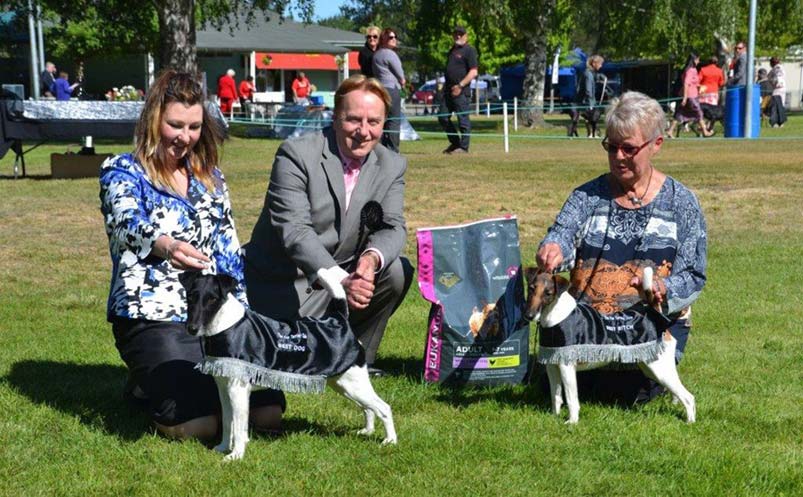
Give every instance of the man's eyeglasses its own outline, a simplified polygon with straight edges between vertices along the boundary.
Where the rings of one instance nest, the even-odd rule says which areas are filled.
[[[380,37],[377,35],[370,34],[365,36],[366,39],[377,39]]]
[[[601,142],[602,146],[609,155],[616,155],[618,151],[621,151],[624,157],[631,158],[638,154],[643,149],[649,144],[655,140],[653,139],[649,140],[640,146],[636,146],[623,144],[616,144],[609,142],[607,135]]]

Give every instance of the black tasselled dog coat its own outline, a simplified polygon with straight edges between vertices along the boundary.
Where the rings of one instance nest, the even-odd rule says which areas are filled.
[[[623,311],[610,314],[602,314],[587,304],[579,303],[566,319],[551,327],[539,326],[539,344],[538,361],[543,364],[558,364],[602,362],[634,363],[655,361],[663,350],[664,343],[660,336],[669,324],[666,318],[654,309],[640,304]]]
[[[343,373],[363,356],[363,351],[349,324],[346,300],[333,300],[325,317],[319,318],[302,318],[295,321],[281,322],[246,309],[244,317],[229,329],[215,335],[203,338],[205,359],[196,367],[203,373],[230,378],[240,379],[254,385],[291,392],[324,392],[327,377]]]

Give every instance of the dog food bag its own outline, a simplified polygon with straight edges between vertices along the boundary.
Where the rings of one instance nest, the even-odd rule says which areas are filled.
[[[436,383],[490,385],[521,382],[527,373],[529,353],[529,324],[521,318],[524,300],[517,221],[513,216],[454,226],[424,228],[417,231],[419,288],[424,298],[432,304],[425,348],[424,375],[426,381]]]

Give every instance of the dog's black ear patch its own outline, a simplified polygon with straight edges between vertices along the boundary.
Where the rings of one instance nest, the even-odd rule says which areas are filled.
[[[185,290],[189,290],[200,274],[200,271],[195,271],[187,270],[179,274],[179,280],[182,285],[185,289]]]
[[[231,276],[225,273],[221,273],[217,275],[217,280],[220,286],[221,294],[224,297],[230,293],[234,291],[237,286],[237,280]]]
[[[532,267],[526,267],[524,270],[524,274],[525,278],[528,283],[533,283],[535,280],[539,271],[538,267],[530,266]]]

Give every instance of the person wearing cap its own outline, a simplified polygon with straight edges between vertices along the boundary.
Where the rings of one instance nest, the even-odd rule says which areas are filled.
[[[478,58],[476,50],[467,43],[468,37],[466,29],[460,25],[456,25],[453,31],[454,44],[448,52],[442,102],[440,106],[438,119],[451,144],[442,152],[446,154],[463,153],[468,152],[469,148],[471,124],[469,118],[470,94],[470,83],[478,75]],[[451,113],[456,113],[459,127],[459,135],[451,120]]]

